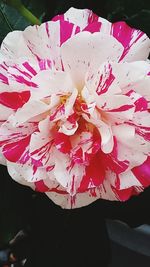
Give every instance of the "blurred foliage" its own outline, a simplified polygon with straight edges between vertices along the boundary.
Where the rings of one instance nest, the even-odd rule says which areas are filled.
[[[13,30],[22,30],[26,28],[26,27],[31,24],[23,17],[19,14],[17,10],[16,10],[12,7],[6,4],[2,1],[0,0],[0,42],[1,42],[8,32],[12,31]],[[22,0],[23,4],[34,14],[40,19],[42,20],[42,19],[45,14],[45,12],[46,0],[41,1],[33,0]]]
[[[53,0],[55,1],[45,0],[40,1],[36,0],[22,0],[23,4],[36,16],[42,21],[48,20],[52,18],[56,14],[65,12],[71,6],[79,8],[87,8],[92,9],[95,13],[108,19],[113,22],[120,20],[124,20],[133,27],[141,29],[145,32],[150,36],[150,1],[148,0],[87,0],[73,1],[75,0]],[[0,247],[4,241],[7,242],[14,234],[28,223],[27,216],[28,212],[27,211],[31,200],[32,202],[32,193],[29,189],[19,185],[12,181],[12,180],[9,176],[5,167],[0,168],[1,173],[0,180]],[[7,5],[1,0],[0,1],[0,43],[3,39],[7,33],[13,30],[23,30],[30,23],[24,18],[12,7]]]

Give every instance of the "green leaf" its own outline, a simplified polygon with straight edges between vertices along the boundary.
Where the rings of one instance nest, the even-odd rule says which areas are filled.
[[[5,4],[4,2],[0,1],[0,44],[4,38],[8,33],[9,32],[13,30],[24,30],[30,23],[25,18],[21,16],[17,10],[11,6]],[[45,13],[45,6],[46,0],[40,1],[33,0],[29,1],[27,0],[22,1],[22,3],[36,16],[37,16],[41,21]]]

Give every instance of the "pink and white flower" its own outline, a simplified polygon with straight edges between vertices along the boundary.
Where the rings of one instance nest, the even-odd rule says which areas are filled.
[[[44,23],[40,26],[29,26],[23,31],[15,31],[8,34],[2,44],[0,54],[0,161],[7,166],[9,173],[13,179],[20,183],[30,186],[37,191],[44,192],[56,203],[65,208],[73,208],[87,205],[99,198],[124,201],[132,195],[137,194],[150,184],[150,64],[147,59],[150,51],[150,40],[142,31],[131,28],[124,22],[111,23],[87,10],[79,10],[71,8],[63,15],[56,16],[52,21]]]

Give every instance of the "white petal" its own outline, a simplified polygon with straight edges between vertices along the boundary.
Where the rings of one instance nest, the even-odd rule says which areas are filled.
[[[72,91],[73,85],[71,80],[69,76],[66,72],[60,71],[55,71],[45,70],[36,75],[31,81],[38,85],[38,88],[33,88],[31,91],[31,97],[34,99],[41,99],[45,97],[50,96],[53,94],[62,94],[64,95]]]
[[[28,46],[32,53],[38,60],[39,61],[43,59],[47,59],[51,61],[52,66],[56,69],[62,69],[61,61],[60,56],[60,25],[59,21],[55,22],[50,22],[44,23],[39,26],[31,26],[27,27],[23,33],[23,35],[25,39]]]
[[[75,195],[76,193],[76,191],[79,186],[81,182],[81,180],[85,173],[85,167],[80,165],[75,164],[75,165],[71,167],[71,161],[68,155],[65,155],[57,151],[55,155],[55,163],[54,174],[56,178],[56,180],[61,184],[59,185],[63,186],[70,195]]]
[[[69,9],[64,15],[64,19],[74,24],[79,26],[82,29],[84,29],[88,24],[89,17],[92,16],[93,12],[87,9],[77,9],[72,7],[72,8]]]
[[[83,118],[87,121],[95,125],[98,129],[100,133],[101,137],[101,148],[103,152],[107,154],[107,153],[111,153],[112,150],[114,145],[113,136],[112,131],[110,126],[105,123],[99,118],[95,119],[97,118],[90,118],[86,115],[83,114]]]
[[[22,108],[18,109],[14,116],[11,117],[11,121],[13,125],[13,126],[17,126],[24,123],[25,122],[34,117],[43,113],[44,113],[49,110],[49,106],[46,104],[40,101],[33,100],[26,103]]]
[[[129,142],[135,137],[135,128],[132,126],[124,124],[119,125],[113,126],[112,127],[112,131],[115,137],[116,135],[117,139],[121,142],[124,142],[124,139],[126,139],[128,143]]]
[[[84,85],[85,75],[89,67],[93,70],[97,70],[100,65],[107,60],[112,61],[118,62],[118,61],[123,50],[122,46],[116,39],[111,36],[106,35],[101,33],[94,33],[92,34],[88,32],[83,32],[78,34],[71,38],[62,45],[61,50],[62,57],[64,68],[66,71],[70,73],[76,87],[80,90],[82,89]]]
[[[31,167],[27,165],[22,165],[7,161],[7,165],[8,171],[13,180],[14,180],[19,183],[30,187],[34,189],[34,183],[30,181],[29,183],[27,179],[29,179],[31,176],[32,178],[32,172],[33,172]]]
[[[147,158],[147,154],[146,156],[143,152],[139,151],[137,147],[129,147],[128,144],[133,142],[135,140],[133,139],[127,139],[128,143],[127,145],[125,141],[124,143],[124,139],[126,138],[119,140],[118,136],[116,136],[117,138],[118,155],[118,159],[121,161],[125,161],[126,159],[129,163],[129,168],[127,169],[131,169],[144,163],[144,162]]]
[[[150,109],[150,77],[148,76],[136,82],[131,84],[130,88],[134,89],[134,91],[144,97],[148,102],[148,106]]]
[[[1,47],[2,52],[7,58],[8,59],[15,59],[15,60],[19,58],[20,57],[27,57],[28,61],[31,58],[33,58],[33,56],[31,52],[27,46],[27,45],[23,36],[23,32],[21,31],[15,31],[8,33],[8,34],[3,41]],[[21,46],[21,50],[20,48]]]
[[[135,42],[134,37],[132,40],[132,44],[129,44],[129,48],[131,45],[131,47],[126,55],[123,59],[124,62],[130,62],[135,61],[146,60],[148,58],[150,51],[150,39],[146,36],[148,35],[144,34],[143,35],[139,40]],[[136,32],[135,34],[135,40],[136,38]]]
[[[71,95],[66,102],[65,107],[65,114],[67,118],[72,113],[74,112],[73,109],[74,104],[77,97],[78,93],[77,89],[74,89]]]
[[[117,80],[119,86],[122,88],[129,86],[133,83],[137,81],[139,81],[147,77],[147,73],[149,72],[150,68],[150,64],[144,61],[135,61],[137,62],[127,63],[123,63],[115,64],[117,63],[112,63],[113,73]]]
[[[126,171],[126,172],[119,174],[120,184],[120,190],[128,188],[134,186],[139,186],[139,187],[143,185],[139,182],[139,181],[135,176],[132,171]]]
[[[100,96],[95,96],[95,99],[98,107],[107,114],[110,121],[114,119],[115,121],[115,118],[117,122],[124,120],[131,120],[133,117],[134,112],[135,108],[131,100],[128,96],[122,95],[114,95],[110,97]]]
[[[0,164],[5,165],[7,165],[6,160],[1,151],[1,148],[0,151]]]
[[[10,115],[14,114],[14,111],[10,108],[7,107],[0,104],[0,121],[3,121],[7,120]]]
[[[136,112],[133,117],[133,123],[135,123],[137,125],[146,127],[150,127],[150,113],[148,111],[145,111],[141,112]]]

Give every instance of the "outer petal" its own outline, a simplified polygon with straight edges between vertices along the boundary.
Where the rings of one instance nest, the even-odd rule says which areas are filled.
[[[123,189],[129,188],[134,186],[135,187],[143,187],[143,186],[133,173],[132,171],[126,171],[126,172],[119,174],[120,183],[120,187],[121,191]]]
[[[85,75],[88,69],[97,70],[100,65],[106,60],[111,61],[109,60],[118,62],[123,48],[121,44],[114,38],[105,34],[97,33],[82,32],[70,39],[62,45],[61,50],[62,58],[65,71],[69,72],[77,88],[80,90],[82,89],[84,85]]]
[[[80,184],[81,180],[84,175],[85,171],[85,167],[80,165],[74,164],[73,165],[69,157],[60,152],[56,152],[55,157],[55,163],[54,174],[56,178],[56,180],[60,183],[61,187],[62,185],[71,196],[75,195]]]
[[[104,199],[113,200],[117,200],[118,198],[118,197],[113,191],[110,184],[105,180],[103,184],[98,188],[93,190],[90,189],[89,191],[83,193],[79,193],[74,196],[73,197],[65,194],[61,195],[55,192],[48,192],[46,193],[49,198],[53,200],[56,204],[62,206],[60,207],[68,209],[75,208],[79,208],[88,205],[93,202],[100,198]]]
[[[124,47],[124,51],[120,60],[123,61],[127,61],[127,62],[139,60],[146,60],[148,57],[150,50],[150,39],[144,33],[139,30],[134,29],[130,27],[124,22],[117,22],[112,24],[111,33],[119,42],[121,42]]]
[[[150,65],[148,62],[144,61],[134,61],[136,62],[126,63],[120,63],[118,64],[114,63],[110,64],[112,65],[112,70],[113,74],[117,80],[118,84],[124,92],[127,92],[132,89],[135,89],[136,92],[136,87],[133,88],[132,85],[137,82],[144,81],[147,77],[147,75],[150,69]]]
[[[91,11],[87,9],[81,9],[71,8],[63,15],[59,15],[53,18],[53,21],[61,20],[68,21],[74,24],[79,26],[82,29],[84,29],[88,24],[98,20],[99,17]]]
[[[19,141],[26,137],[30,136],[36,129],[37,131],[37,124],[35,123],[25,123],[21,126],[17,127],[13,127],[13,126],[9,120],[7,121],[1,125],[0,130],[0,144],[3,145],[6,143],[9,143]],[[11,120],[11,117],[10,118]]]
[[[150,185],[150,174],[149,176],[150,170],[150,157],[148,157],[146,161],[142,164],[141,165],[134,168],[133,169],[132,171],[136,177],[143,186],[146,187]]]
[[[35,189],[34,183],[30,182],[32,183],[28,183],[28,182],[25,178],[26,175],[30,175],[30,173],[28,171],[27,165],[26,167],[25,165],[26,169],[24,170],[22,170],[22,165],[17,164],[12,162],[7,161],[7,166],[8,172],[14,181],[15,180],[16,182],[20,182],[19,183],[24,185],[29,186],[33,189]],[[24,175],[25,173],[25,177]]]
[[[135,90],[135,92],[136,92],[145,98],[148,102],[148,104],[147,102],[149,109],[150,107],[150,95],[149,91],[150,93],[149,87],[150,89],[150,77],[148,76],[143,79],[141,79],[132,83],[131,84],[129,88],[127,89],[129,90],[131,88]]]
[[[91,32],[95,32],[100,31],[104,33],[109,33],[111,28],[111,23],[103,18],[99,17],[90,10],[86,9],[77,9],[72,7],[63,15],[58,15],[53,18],[53,21],[58,21],[56,20],[64,21],[68,21],[80,27],[81,30],[86,30]],[[95,28],[96,26],[96,30]]]
[[[17,60],[19,61],[15,64],[11,62],[7,62],[8,68],[7,74],[8,78],[9,85],[12,91],[30,91],[31,86],[32,87],[35,88],[37,87],[35,83],[32,82],[32,77],[34,77],[40,70],[39,66],[32,60],[31,59],[29,64],[26,58],[23,60]]]
[[[33,59],[33,55],[32,54],[27,45],[24,39],[23,32],[21,31],[15,31],[8,33],[8,34],[3,41],[1,47],[1,53],[5,55],[5,56],[8,60],[12,60],[17,58],[17,59],[21,57],[25,57],[29,60],[30,58]],[[36,59],[36,58],[34,59],[35,61]],[[21,50],[20,48],[21,46]]]
[[[7,164],[5,157],[3,155],[1,149],[0,151],[0,164],[4,165],[8,165]]]
[[[25,123],[23,126],[14,128],[12,125],[8,120],[7,122],[3,123],[0,128],[0,145],[2,148],[2,152],[6,159],[13,162],[17,162],[21,159],[26,161],[26,159],[28,156],[28,146],[30,141],[30,137],[32,133],[36,130],[37,127],[36,124],[32,123]]]

